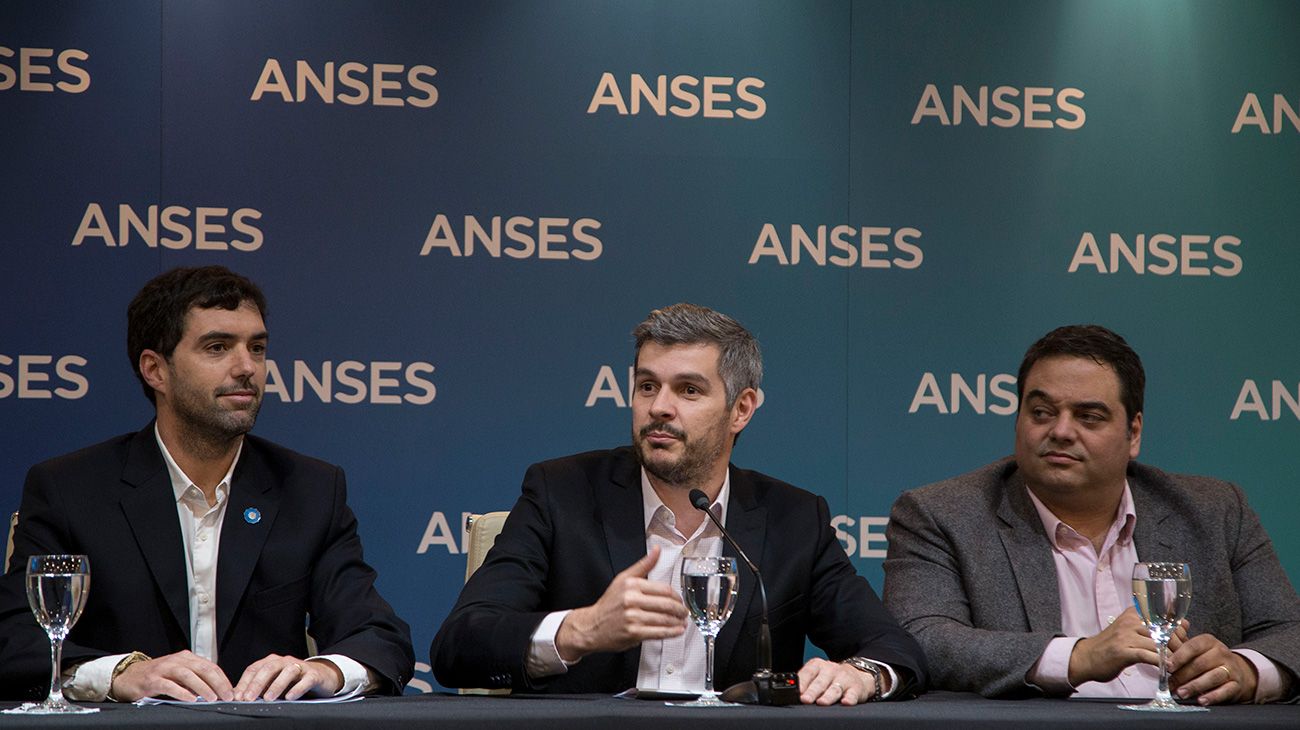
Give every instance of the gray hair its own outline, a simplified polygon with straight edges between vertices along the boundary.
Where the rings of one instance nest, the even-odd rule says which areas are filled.
[[[635,339],[637,356],[647,341],[663,346],[703,343],[717,345],[720,351],[718,370],[725,385],[727,408],[731,407],[744,389],[751,388],[757,391],[761,382],[763,372],[761,352],[757,341],[749,331],[729,316],[705,307],[683,302],[652,311],[632,332]]]

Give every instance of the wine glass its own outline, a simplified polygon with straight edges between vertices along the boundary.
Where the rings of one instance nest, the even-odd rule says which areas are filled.
[[[84,555],[36,555],[29,558],[26,571],[26,588],[29,604],[38,622],[49,636],[51,644],[52,666],[49,695],[42,703],[27,703],[4,712],[18,714],[82,714],[98,712],[98,708],[89,708],[70,704],[64,699],[60,680],[63,642],[81,614],[85,604],[90,580],[89,559]]]
[[[735,558],[725,557],[684,557],[681,570],[682,586],[684,601],[706,642],[705,691],[694,701],[675,705],[685,707],[722,707],[735,705],[721,700],[713,685],[714,643],[717,635],[733,611],[738,588],[737,562]]]
[[[1208,711],[1205,707],[1178,704],[1172,697],[1168,688],[1168,671],[1166,666],[1167,646],[1169,640],[1190,608],[1192,592],[1189,564],[1184,563],[1151,562],[1135,564],[1132,576],[1133,598],[1135,607],[1158,648],[1160,674],[1156,695],[1151,702],[1141,705],[1119,705],[1121,709],[1138,711],[1193,712]]]

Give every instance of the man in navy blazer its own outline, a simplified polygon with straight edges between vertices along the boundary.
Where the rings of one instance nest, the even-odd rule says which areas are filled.
[[[1143,433],[1142,403],[1145,378],[1139,357],[1119,335],[1096,325],[1059,327],[1030,347],[1019,369],[1015,455],[960,476],[902,494],[894,505],[888,530],[889,550],[885,565],[885,601],[934,660],[936,687],[1001,697],[1039,694],[1149,698],[1157,691],[1158,649],[1133,608],[1130,578],[1136,561],[1190,563],[1193,595],[1187,621],[1169,642],[1170,687],[1176,697],[1200,703],[1261,702],[1295,698],[1300,667],[1300,601],[1242,489],[1221,480],[1167,472],[1136,462]]]
[[[157,419],[144,429],[32,467],[24,489],[13,566],[0,585],[0,685],[8,695],[43,696],[49,677],[50,648],[24,600],[23,555],[68,553],[89,555],[92,579],[85,610],[65,644],[62,671],[64,692],[74,699],[130,701],[151,695],[187,700],[275,699],[358,691],[398,694],[414,672],[408,628],[374,589],[375,572],[364,561],[342,469],[247,434],[255,420],[266,382],[265,299],[255,284],[221,267],[170,270],[146,284],[128,308],[128,349],[145,392],[155,404]],[[305,625],[321,649],[308,658]]]
[[[679,575],[682,555],[737,555],[688,497],[692,488],[705,492],[716,515],[765,575],[776,671],[799,671],[803,702],[850,705],[873,699],[911,697],[925,685],[926,670],[922,651],[881,604],[865,579],[857,575],[829,524],[827,501],[781,481],[728,464],[734,442],[757,408],[761,361],[756,340],[732,318],[702,307],[680,304],[653,312],[635,331],[637,349],[633,403],[633,446],[586,453],[532,465],[524,478],[522,494],[484,563],[469,581],[430,647],[435,676],[444,686],[508,688],[529,692],[610,693],[632,687],[699,691],[704,675],[703,639],[688,618],[680,596]],[[737,605],[716,641],[715,686],[721,688],[750,678],[758,665],[756,645],[761,609],[753,576],[742,565]],[[808,637],[831,658],[802,661]]]

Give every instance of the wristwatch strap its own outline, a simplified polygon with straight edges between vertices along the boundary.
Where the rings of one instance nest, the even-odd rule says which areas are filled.
[[[139,651],[134,651],[118,662],[111,675],[107,695],[108,700],[114,702],[121,701],[113,695],[113,684],[118,677],[131,666],[137,663],[151,660],[151,657]]]
[[[872,660],[861,657],[852,657],[842,662],[861,671],[871,674],[873,678],[873,694],[867,701],[878,701],[882,699],[883,685],[883,673],[880,665]]]

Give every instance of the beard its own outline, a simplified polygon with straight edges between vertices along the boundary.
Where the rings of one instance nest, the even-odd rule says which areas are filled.
[[[697,438],[688,437],[684,431],[667,423],[655,421],[633,432],[634,447],[639,462],[646,472],[670,486],[685,488],[699,486],[724,452],[725,440],[729,434],[726,428],[728,419],[725,415],[716,427],[707,429]],[[649,444],[644,439],[650,432],[662,432],[676,437],[684,447],[681,456],[672,462],[667,449]]]
[[[251,430],[255,424],[263,393],[249,380],[234,385],[221,387],[210,394],[206,394],[189,385],[182,385],[173,391],[173,408],[191,446],[197,448],[220,448]],[[251,389],[256,395],[252,403],[246,407],[232,410],[220,407],[215,399],[224,394]],[[173,383],[181,383],[178,379],[173,378]]]

